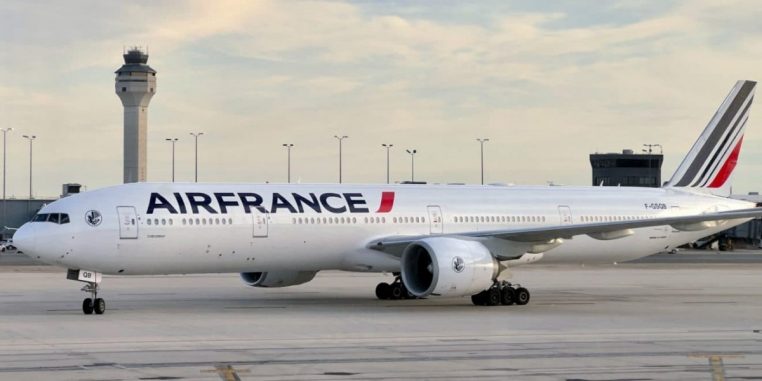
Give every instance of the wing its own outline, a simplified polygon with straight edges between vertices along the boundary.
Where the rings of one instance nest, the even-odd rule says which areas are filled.
[[[634,234],[633,229],[658,226],[669,226],[682,231],[698,231],[724,225],[729,220],[741,220],[762,217],[762,208],[748,209],[700,214],[696,215],[652,218],[635,220],[533,227],[522,227],[498,230],[452,233],[437,236],[461,237],[466,239],[495,240],[503,240],[503,252],[512,252],[517,253],[546,251],[560,245],[564,239],[569,239],[579,235],[587,235],[598,240],[608,240],[622,238]],[[431,235],[418,235],[416,236],[399,236],[377,239],[370,242],[367,247],[376,250],[397,256],[401,256],[404,249],[411,243],[420,239],[432,237]],[[516,257],[507,256],[499,256],[499,259],[511,259]]]

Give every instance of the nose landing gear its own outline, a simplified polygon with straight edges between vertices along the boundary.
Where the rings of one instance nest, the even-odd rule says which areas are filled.
[[[82,303],[82,312],[87,315],[95,314],[100,315],[104,313],[106,309],[106,304],[104,299],[98,297],[99,284],[102,279],[102,274],[93,271],[69,269],[67,273],[67,279],[86,283],[80,290],[87,293],[91,296],[84,299]]]
[[[98,283],[92,282],[83,286],[81,290],[87,293],[90,293],[91,297],[85,298],[82,304],[82,309],[84,314],[89,315],[94,313],[100,315],[105,312],[106,308],[105,300],[97,297],[98,291]]]

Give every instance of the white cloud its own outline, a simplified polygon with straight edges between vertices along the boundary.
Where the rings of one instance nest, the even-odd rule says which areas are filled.
[[[319,2],[197,2],[88,3],[79,6],[18,2],[0,6],[0,17],[14,21],[1,25],[0,110],[7,124],[38,133],[39,192],[54,195],[60,183],[73,178],[95,187],[116,183],[121,177],[121,107],[112,87],[113,72],[120,64],[121,46],[135,44],[150,46],[150,64],[158,70],[158,92],[149,111],[150,180],[168,179],[169,151],[162,138],[178,135],[178,178],[192,178],[190,130],[208,132],[201,140],[202,179],[218,181],[283,180],[285,169],[284,142],[294,142],[294,173],[304,181],[335,181],[336,143],[333,134],[347,133],[345,178],[353,182],[383,181],[385,157],[380,143],[395,143],[393,178],[404,179],[409,175],[409,159],[402,148],[418,147],[417,176],[434,181],[478,181],[478,135],[492,138],[487,147],[487,180],[538,184],[550,179],[566,184],[587,184],[590,178],[587,154],[595,150],[613,151],[654,141],[666,147],[665,179],[670,174],[736,78],[762,78],[759,9],[754,2],[715,3],[708,1],[684,2],[634,21],[558,26],[576,15],[560,9],[532,12],[498,12],[480,20],[461,20],[368,11],[363,3]],[[739,167],[738,189],[759,189],[751,173],[762,169],[762,155],[754,154],[762,136],[754,125],[755,111]],[[24,193],[24,143],[15,139],[8,150],[15,163],[8,189],[18,194]],[[644,6],[640,2],[617,2],[628,15]]]

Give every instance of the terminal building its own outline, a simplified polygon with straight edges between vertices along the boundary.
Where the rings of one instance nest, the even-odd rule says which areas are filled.
[[[663,155],[650,153],[640,154],[635,154],[633,150],[625,149],[620,153],[598,153],[590,154],[590,161],[592,168],[592,186],[618,186],[641,187],[657,187],[661,186],[661,168],[663,161]]]

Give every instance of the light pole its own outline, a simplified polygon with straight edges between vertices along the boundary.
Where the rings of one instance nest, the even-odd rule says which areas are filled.
[[[198,137],[205,134],[202,132],[195,133],[191,132],[190,135],[194,136],[195,142],[195,173],[194,182],[198,182]]]
[[[477,138],[476,140],[480,143],[481,161],[481,184],[484,185],[484,143],[488,142],[490,138]]]
[[[386,183],[389,184],[390,182],[390,150],[393,146],[393,144],[382,144],[382,145],[386,150]]]
[[[663,148],[661,144],[643,144],[644,147],[647,147],[647,150],[645,149],[642,150],[643,152],[648,154],[651,155],[653,150],[653,147],[659,147],[660,151],[660,154],[663,154]],[[655,180],[653,164],[653,157],[649,156],[648,162],[649,164],[649,175]],[[658,181],[655,181],[653,185],[649,183],[649,185],[658,187],[659,186]]]
[[[174,184],[175,180],[175,143],[180,139],[176,138],[167,138],[164,140],[171,142],[172,148],[172,181]]]
[[[3,128],[5,129],[0,129],[3,133],[3,197],[2,224],[3,222],[2,234],[4,237],[5,226],[7,225],[6,218],[7,214],[6,213],[7,210],[6,205],[7,201],[6,196],[6,152],[7,151],[6,147],[6,136],[8,132],[13,131],[13,128]]]
[[[415,149],[409,150],[411,149],[407,149],[406,152],[411,155],[411,182],[414,182],[414,159],[415,155],[417,152],[417,150]]]
[[[33,197],[32,186],[32,177],[33,171],[32,173],[33,145],[33,141],[37,138],[36,135],[23,135],[23,138],[29,139],[29,199],[27,205],[27,214],[30,211],[31,201]]]
[[[287,164],[287,180],[289,184],[291,181],[291,148],[294,147],[294,144],[289,143],[285,143],[281,146],[286,147],[287,151],[287,155],[288,159]]]
[[[339,182],[341,185],[342,181],[342,141],[347,138],[349,137],[345,135],[340,136],[336,135],[333,136],[338,140],[339,144]]]

